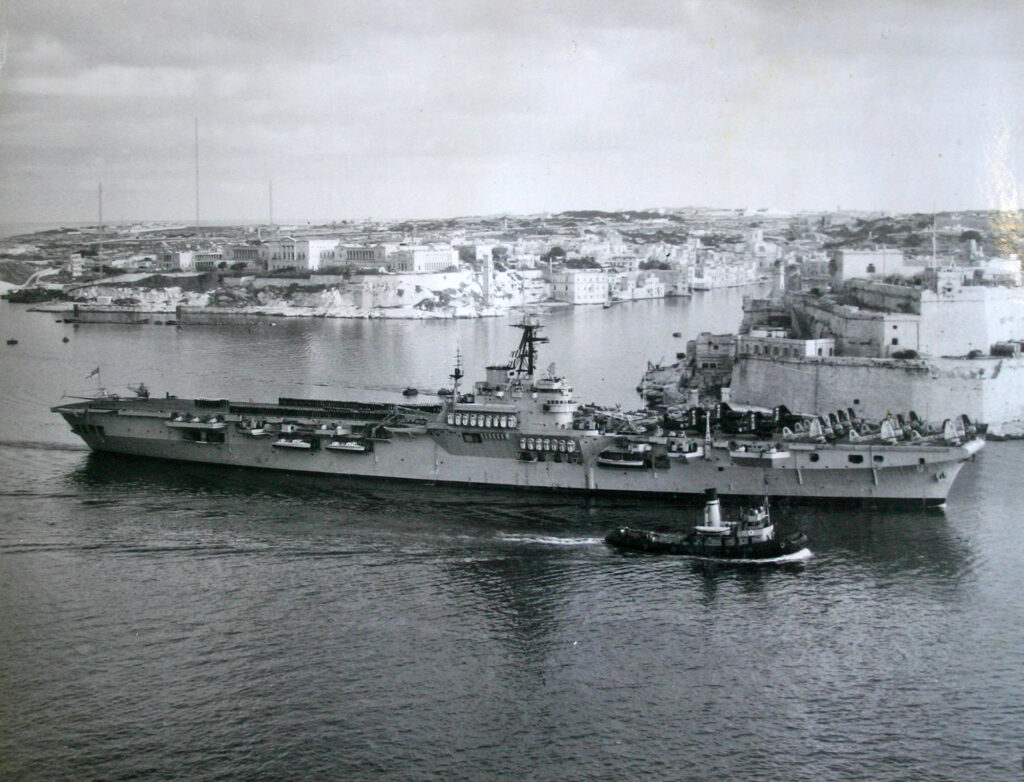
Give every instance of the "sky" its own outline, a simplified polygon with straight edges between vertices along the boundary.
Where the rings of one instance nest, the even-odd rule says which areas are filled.
[[[1018,189],[1024,162],[1024,16],[1019,2],[768,0],[659,0],[655,2],[496,0],[324,0],[105,0],[1,0],[0,22],[0,223],[96,220],[100,182],[105,221],[196,219],[196,131],[198,126],[199,214],[203,221],[268,220],[272,205],[274,220],[357,220],[698,206],[790,210],[858,209],[901,212],[1020,207]]]

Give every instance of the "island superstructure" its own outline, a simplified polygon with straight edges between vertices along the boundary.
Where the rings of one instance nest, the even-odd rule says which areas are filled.
[[[663,420],[625,416],[617,411],[579,405],[568,380],[556,374],[553,364],[544,372],[538,370],[538,345],[546,342],[535,319],[525,318],[516,325],[523,333],[509,361],[487,367],[485,377],[464,393],[460,366],[452,374],[453,387],[440,397],[440,404],[397,405],[281,397],[276,403],[233,402],[227,399],[191,399],[105,396],[54,406],[92,450],[134,456],[294,472],[457,485],[644,496],[700,496],[710,486],[726,497],[852,501],[872,504],[923,506],[943,504],[961,468],[984,445],[959,419],[926,436],[912,429],[851,430],[845,436],[808,425],[799,436],[744,437],[713,428],[710,413],[695,428]]]

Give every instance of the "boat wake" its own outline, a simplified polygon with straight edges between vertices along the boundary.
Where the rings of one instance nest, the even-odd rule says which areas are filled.
[[[582,546],[595,545],[603,542],[603,538],[598,537],[592,538],[568,538],[553,536],[527,535],[512,534],[500,533],[499,538],[504,541],[518,543],[558,546]]]
[[[796,552],[776,557],[755,559],[749,558],[724,558],[700,556],[690,556],[687,558],[699,560],[727,564],[758,565],[788,564],[806,562],[814,556],[810,549],[805,548]]]

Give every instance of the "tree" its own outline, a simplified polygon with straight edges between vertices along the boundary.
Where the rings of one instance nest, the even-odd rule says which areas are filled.
[[[669,270],[671,267],[667,262],[655,260],[645,260],[640,263],[638,268],[641,270]]]

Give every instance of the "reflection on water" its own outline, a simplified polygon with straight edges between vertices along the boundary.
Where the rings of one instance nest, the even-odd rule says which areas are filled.
[[[169,500],[199,498],[233,508],[256,502],[301,504],[305,517],[348,521],[366,529],[437,530],[455,536],[486,537],[519,549],[527,557],[539,551],[554,557],[558,549],[601,540],[606,530],[629,524],[661,529],[690,529],[701,520],[701,506],[658,498],[645,500],[552,493],[525,493],[511,490],[446,487],[335,476],[264,472],[212,465],[180,464],[90,452],[79,467],[64,477],[69,489],[91,497],[102,496],[129,503],[134,496],[161,496]],[[899,574],[940,580],[946,588],[971,573],[975,559],[968,538],[951,525],[948,513],[932,510],[895,512],[801,506],[773,510],[773,518],[781,535],[798,528],[808,534],[814,555],[813,570],[852,562],[876,579]],[[758,578],[763,566],[743,566],[684,559],[705,578]],[[614,552],[639,569],[662,558]],[[807,566],[800,562],[785,569],[799,570]]]

